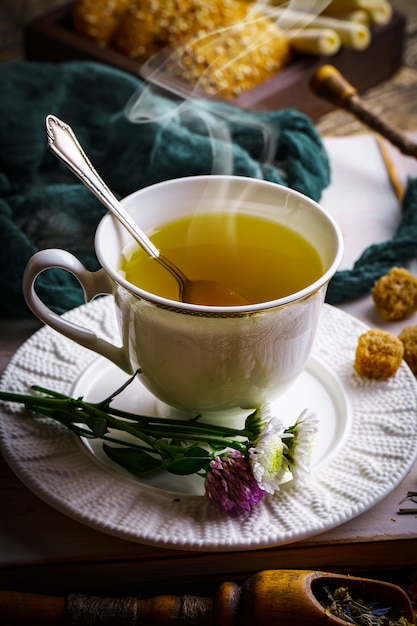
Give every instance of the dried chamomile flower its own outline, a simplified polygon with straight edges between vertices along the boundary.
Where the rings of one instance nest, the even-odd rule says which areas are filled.
[[[404,268],[393,267],[388,273],[380,278],[375,284],[372,290],[372,295],[375,306],[382,317],[387,320],[400,320],[409,316],[417,310],[417,278]]]
[[[417,375],[417,326],[410,326],[404,328],[399,335],[399,338],[403,345],[404,349],[404,359],[414,374]]]
[[[403,345],[399,338],[393,334],[379,329],[371,329],[361,335],[358,340],[354,364],[355,371],[361,376],[370,379],[385,380],[395,375],[402,362],[404,351]]]

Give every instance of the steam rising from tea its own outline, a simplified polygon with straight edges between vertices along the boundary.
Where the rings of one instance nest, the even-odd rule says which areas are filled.
[[[157,248],[183,271],[190,280],[210,280],[226,284],[243,295],[253,304],[267,302],[296,293],[314,282],[322,275],[323,267],[319,254],[309,242],[296,232],[282,225],[262,218],[235,212],[231,214],[214,212],[210,213],[200,213],[162,225],[150,237]],[[131,244],[123,251],[120,266],[120,273],[129,282],[146,291],[165,298],[178,301],[178,286],[175,280],[167,271],[135,244]],[[221,302],[212,301],[211,306],[223,306]]]
[[[208,32],[198,29],[195,35],[172,41],[169,46],[157,52],[143,64],[141,73],[145,80],[144,88],[132,96],[125,109],[126,118],[133,124],[156,124],[170,137],[171,124],[193,131],[198,126],[198,133],[209,138],[211,170],[212,175],[232,175],[235,167],[233,145],[230,129],[236,121],[233,109],[214,106],[210,99],[202,98],[199,90],[217,72],[228,74],[229,69],[238,65],[250,51],[265,55],[265,64],[271,60],[264,47],[277,40],[277,32],[260,26],[258,33],[232,58],[224,58],[217,52],[229,45],[231,39],[238,38],[242,25],[252,28],[265,22],[265,16],[282,33],[291,28],[294,32],[300,27],[293,15],[296,9],[309,14],[311,21],[329,4],[331,0],[292,0],[273,3],[261,0],[250,4],[243,2],[246,18],[237,17],[229,24]],[[210,215],[198,205],[193,217],[166,225],[150,237],[162,254],[182,270],[189,280],[205,280],[216,281],[241,294],[253,304],[271,301],[299,291],[321,277],[322,266],[318,253],[297,234],[281,226],[252,217],[240,215],[238,207],[231,211],[232,216]],[[131,283],[151,293],[173,300],[178,300],[178,285],[169,273],[133,244],[123,253],[120,273]],[[280,132],[263,117],[257,118],[239,118],[239,123],[245,123],[258,135],[257,148],[253,147],[251,156],[259,163],[259,169],[253,172],[253,178],[263,178],[262,168],[267,164],[280,169],[280,164],[275,162]],[[198,46],[198,57],[210,51],[215,51],[212,61],[204,61],[206,67],[197,71],[197,80],[181,88],[181,81],[172,81],[176,66],[181,72],[185,68],[188,46]],[[211,95],[222,95],[215,84],[210,91]],[[211,305],[225,305],[214,301]]]

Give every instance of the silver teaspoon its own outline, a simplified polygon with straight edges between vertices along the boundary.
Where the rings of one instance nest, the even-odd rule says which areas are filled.
[[[179,301],[195,304],[219,306],[242,306],[250,303],[242,294],[219,282],[210,280],[189,280],[183,272],[164,256],[160,252],[127,212],[98,174],[82,148],[70,126],[53,115],[47,115],[46,120],[46,131],[49,148],[96,196],[104,205],[123,225],[149,256],[161,264],[176,280],[179,286]]]

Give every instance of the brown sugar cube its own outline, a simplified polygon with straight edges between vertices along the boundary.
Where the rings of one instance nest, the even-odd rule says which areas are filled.
[[[359,337],[357,345],[354,366],[355,371],[361,376],[369,379],[384,380],[394,376],[401,364],[404,352],[404,348],[401,340],[391,333],[377,329],[373,329],[367,331]]]
[[[372,290],[372,295],[375,306],[382,317],[387,320],[400,320],[414,313],[417,309],[417,278],[404,268],[394,267],[385,275],[380,278],[375,284]]]
[[[399,339],[400,339],[403,345],[404,349],[404,359],[410,368],[414,375],[417,375],[417,326],[410,326],[403,329],[399,335]]]

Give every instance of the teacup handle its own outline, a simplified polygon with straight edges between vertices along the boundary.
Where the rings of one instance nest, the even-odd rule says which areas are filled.
[[[25,270],[23,278],[23,294],[30,309],[43,323],[82,346],[95,352],[107,358],[127,373],[132,374],[133,372],[127,353],[123,347],[118,347],[111,343],[98,337],[93,331],[75,324],[69,320],[55,313],[42,302],[35,290],[35,283],[38,276],[47,269],[58,268],[66,270],[75,276],[83,289],[86,302],[90,302],[96,295],[111,294],[115,291],[115,284],[103,268],[93,273],[87,270],[77,258],[67,251],[59,249],[46,249],[35,253],[30,259]]]

